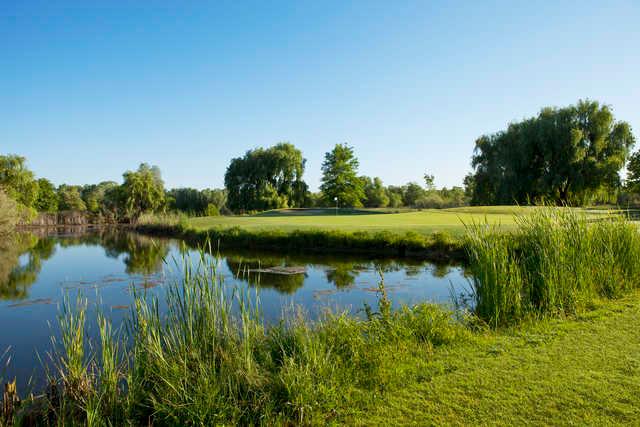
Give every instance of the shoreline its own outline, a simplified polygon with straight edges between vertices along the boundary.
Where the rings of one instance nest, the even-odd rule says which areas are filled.
[[[465,263],[468,258],[463,246],[462,239],[454,237],[447,233],[439,232],[428,235],[409,232],[403,234],[390,232],[347,232],[331,230],[297,230],[291,231],[265,230],[251,231],[238,227],[198,230],[177,225],[161,224],[144,224],[131,227],[132,230],[145,235],[181,239],[194,246],[201,245],[211,242],[212,246],[225,248],[270,250],[280,253],[290,253],[295,252],[357,254],[419,259],[439,263]]]

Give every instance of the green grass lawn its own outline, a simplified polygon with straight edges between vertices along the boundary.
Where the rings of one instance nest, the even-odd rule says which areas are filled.
[[[604,302],[596,309],[574,319],[543,321],[501,332],[476,335],[471,341],[452,347],[444,346],[437,349],[415,376],[400,388],[376,398],[366,410],[354,410],[347,418],[347,423],[365,425],[389,425],[390,419],[396,425],[636,425],[640,422],[640,294],[637,292],[621,300]]]
[[[188,223],[196,229],[240,227],[249,230],[280,230],[289,231],[301,229],[315,229],[349,231],[389,231],[402,233],[412,231],[426,235],[438,231],[446,231],[457,236],[464,231],[464,223],[486,221],[508,228],[514,225],[514,214],[522,214],[537,208],[509,206],[489,206],[487,207],[470,207],[405,211],[398,213],[388,209],[370,209],[348,210],[336,215],[333,209],[318,209],[300,210],[292,209],[271,211],[252,216],[227,216],[191,218]]]
[[[351,211],[346,214],[332,215],[332,210],[319,210],[305,211],[287,210],[281,213],[273,211],[254,216],[214,217],[191,218],[188,223],[197,229],[240,227],[251,230],[277,229],[281,230],[314,229],[349,231],[379,231],[384,230],[400,232],[414,231],[423,234],[430,234],[436,231],[447,231],[453,234],[459,234],[465,229],[463,224],[473,221],[487,221],[505,226],[510,226],[514,224],[513,212],[525,211],[526,208],[509,207],[437,209],[396,213],[385,213],[379,210],[360,210],[355,213]]]

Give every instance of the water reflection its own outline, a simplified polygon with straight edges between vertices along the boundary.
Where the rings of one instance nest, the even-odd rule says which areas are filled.
[[[94,247],[102,248],[107,258],[121,260],[125,267],[125,273],[130,276],[148,277],[159,274],[172,258],[179,258],[189,250],[170,240],[145,236],[119,229],[106,228],[89,230],[56,230],[52,232],[26,233],[17,233],[0,242],[0,300],[21,300],[29,298],[29,289],[37,280],[44,262],[54,256],[57,248]],[[294,294],[302,288],[309,277],[307,270],[314,269],[323,273],[325,283],[330,284],[338,290],[353,288],[362,274],[380,271],[384,274],[402,272],[407,280],[416,279],[427,273],[435,278],[446,278],[451,272],[450,265],[436,265],[410,259],[397,260],[391,259],[364,259],[360,257],[311,254],[281,255],[264,252],[229,251],[220,256],[233,280],[254,287],[272,289],[282,294]],[[77,269],[91,268],[78,263]]]
[[[109,229],[102,229],[78,234],[74,229],[70,234],[67,229],[61,233],[57,230],[52,236],[46,233],[22,232],[11,235],[0,242],[0,300],[9,300],[16,301],[29,298],[29,289],[37,280],[43,263],[54,255],[57,247],[66,248],[81,246],[91,246],[102,247],[107,257],[117,259],[121,257],[126,267],[125,272],[129,274],[152,275],[162,270],[164,260],[169,252],[169,242],[161,239],[154,239],[121,230]],[[79,270],[84,266],[78,265]]]
[[[50,241],[39,239],[34,234],[15,234],[2,239],[0,243],[0,300],[20,300],[28,297],[29,287],[36,281],[42,265],[42,261],[51,257],[55,251],[55,244]]]
[[[164,310],[162,298],[166,283],[180,279],[183,255],[195,265],[200,258],[197,251],[173,240],[152,238],[118,229],[68,229],[16,234],[0,241],[0,325],[20,325],[4,328],[0,334],[0,353],[10,347],[13,361],[9,367],[0,367],[0,375],[7,377],[29,378],[40,363],[39,355],[47,354],[52,334],[57,334],[55,327],[58,305],[67,294],[72,302],[78,293],[89,300],[89,310],[99,309],[110,316],[115,328],[122,327],[132,305],[134,291],[160,297],[159,310]],[[446,303],[450,300],[452,288],[458,294],[464,290],[467,282],[462,268],[436,265],[413,259],[387,259],[329,254],[325,255],[298,253],[290,255],[238,250],[218,254],[218,270],[230,295],[237,290],[259,289],[260,307],[266,323],[279,322],[292,306],[301,307],[312,319],[320,317],[326,309],[349,312],[359,316],[364,304],[375,306],[379,270],[383,272],[388,293],[395,307],[427,300]]]

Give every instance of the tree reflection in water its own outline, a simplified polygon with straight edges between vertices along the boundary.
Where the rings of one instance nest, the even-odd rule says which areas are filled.
[[[51,257],[55,251],[55,243],[50,241],[41,239],[30,233],[15,233],[2,239],[0,243],[0,300],[22,300],[28,297],[30,287],[36,280],[41,269],[43,261]]]
[[[30,232],[15,233],[2,239],[0,243],[0,300],[23,300],[29,298],[29,289],[35,283],[42,268],[43,262],[50,258],[54,255],[57,246],[63,248],[77,246],[100,246],[105,248],[105,252],[108,257],[117,258],[124,254],[123,260],[128,274],[136,274],[149,275],[156,273],[162,269],[163,263],[169,252],[169,243],[161,239],[154,239],[121,230],[109,229],[99,230],[87,233],[85,229],[79,234],[48,235],[42,231],[39,236]]]
[[[283,293],[292,294],[298,289],[303,286],[306,275],[305,273],[282,273],[266,272],[265,270],[275,267],[288,267],[287,263],[278,258],[270,258],[250,259],[228,256],[226,259],[227,266],[234,277],[247,283],[251,286],[268,287]]]

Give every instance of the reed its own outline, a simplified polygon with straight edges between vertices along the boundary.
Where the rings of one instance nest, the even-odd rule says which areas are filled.
[[[586,308],[594,298],[617,296],[640,285],[640,267],[637,261],[640,254],[640,235],[635,225],[624,216],[611,215],[592,221],[576,210],[549,207],[516,218],[517,229],[509,233],[499,232],[494,226],[478,223],[467,225],[465,244],[473,283],[475,311],[479,317],[496,326],[510,323],[531,315],[563,315],[575,313]]]
[[[78,299],[75,307],[66,298],[60,314],[61,350],[56,358],[58,395],[48,403],[54,410],[55,423],[98,425],[109,422],[119,424],[190,425],[321,424],[330,421],[346,397],[382,393],[393,385],[400,386],[406,375],[418,375],[410,369],[398,372],[398,361],[417,354],[427,354],[435,347],[466,339],[468,331],[452,314],[435,305],[422,304],[393,311],[381,279],[378,306],[368,308],[366,316],[356,317],[343,313],[329,312],[313,323],[301,311],[294,311],[278,324],[265,326],[260,308],[259,294],[227,287],[216,271],[217,259],[203,250],[198,262],[182,261],[183,278],[170,285],[161,299],[134,293],[134,303],[124,335],[114,330],[105,316],[97,314],[98,337],[94,344],[85,336],[86,300]]]

